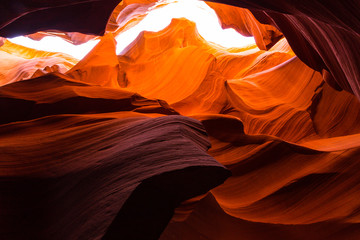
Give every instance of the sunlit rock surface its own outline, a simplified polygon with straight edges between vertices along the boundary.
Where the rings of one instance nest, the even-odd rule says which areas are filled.
[[[78,60],[68,55],[60,53],[53,53],[27,48],[10,42],[6,40],[0,48],[1,63],[0,68],[0,86],[10,83],[34,77],[41,73],[57,71],[55,72],[65,72],[76,64]]]
[[[150,7],[161,8],[165,3],[154,5],[155,1],[126,1],[116,7],[106,27],[81,29],[84,23],[60,18],[62,27],[55,32],[34,33],[40,29],[29,26],[18,28],[16,13],[11,11],[1,21],[0,36],[35,33],[32,38],[39,39],[45,35],[58,35],[77,44],[95,37],[71,32],[99,34],[108,32],[88,55],[79,61],[67,55],[34,50],[2,40],[0,74],[0,162],[0,203],[3,210],[0,216],[0,236],[6,239],[22,239],[30,237],[37,239],[158,239],[200,239],[223,240],[304,239],[360,239],[360,171],[359,34],[359,4],[354,1],[339,2],[305,1],[293,3],[286,1],[223,1],[228,4],[208,3],[218,14],[224,28],[231,26],[243,34],[255,36],[256,45],[242,48],[225,48],[207,41],[199,35],[193,22],[185,19],[174,19],[169,26],[158,32],[143,32],[117,56],[115,36],[144,19]],[[25,17],[38,21],[36,10]],[[103,5],[114,8],[112,1],[102,1]],[[67,1],[62,1],[67,10],[73,8]],[[54,30],[52,25],[41,30]],[[241,9],[230,5],[250,8]]]
[[[331,85],[335,85],[340,88],[353,93],[360,99],[360,74],[359,63],[360,50],[358,46],[360,45],[360,20],[358,16],[360,7],[359,1],[353,0],[344,1],[340,2],[335,0],[325,1],[320,0],[312,1],[309,0],[305,1],[293,2],[281,0],[271,1],[266,0],[264,1],[257,0],[253,1],[245,0],[215,0],[214,2],[229,4],[234,6],[245,7],[250,9],[260,22],[275,25],[281,31],[288,40],[294,51],[300,59],[314,69],[320,71],[325,70],[329,72],[331,77],[327,78]]]
[[[208,5],[215,10],[219,17],[223,28],[227,28],[231,27],[235,29],[240,33],[245,36],[254,36],[257,44],[260,49],[265,50],[269,49],[274,44],[283,36],[282,33],[273,26],[269,25],[262,24],[259,22],[257,20],[250,11],[250,10],[242,8],[237,8],[229,5],[221,4],[217,3],[207,2]]]

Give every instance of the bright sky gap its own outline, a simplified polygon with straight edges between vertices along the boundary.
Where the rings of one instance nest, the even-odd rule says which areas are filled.
[[[205,40],[212,42],[227,48],[234,47],[243,47],[255,43],[254,38],[243,36],[233,29],[222,29],[215,11],[209,7],[206,3],[196,0],[180,0],[171,2],[166,6],[152,10],[142,21],[135,26],[117,36],[117,54],[120,54],[130,43],[136,39],[140,32],[144,31],[152,31],[156,32],[162,30],[170,24],[172,18],[186,18],[191,21],[195,22],[199,33]],[[91,40],[86,43],[79,45],[74,45],[58,37],[54,37],[48,36],[39,41],[35,41],[25,37],[18,37],[9,39],[11,42],[31,48],[52,52],[60,52],[68,54],[78,59],[82,59],[100,40]]]

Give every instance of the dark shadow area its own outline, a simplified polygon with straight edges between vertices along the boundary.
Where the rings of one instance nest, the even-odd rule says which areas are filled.
[[[222,183],[230,176],[230,172],[224,168],[211,166],[204,166],[200,167],[190,167],[180,170],[165,173],[145,180],[138,186],[127,200],[104,235],[103,240],[113,240],[117,239],[136,240],[147,240],[158,239],[172,217],[176,207],[183,201],[205,193],[211,189]]]

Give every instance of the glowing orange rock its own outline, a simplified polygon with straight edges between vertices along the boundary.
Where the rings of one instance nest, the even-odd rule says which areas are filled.
[[[0,56],[2,63],[0,66],[0,85],[4,85],[6,84],[41,75],[41,71],[44,69],[45,72],[65,72],[76,64],[79,61],[68,55],[61,53],[51,53],[44,51],[40,51],[33,49],[28,48],[12,43],[8,41],[5,41],[3,46],[0,47]]]
[[[99,85],[107,87],[112,87],[116,88],[119,87],[118,81],[119,71],[119,63],[116,54],[116,42],[112,35],[110,34],[103,37],[101,41],[87,56],[70,70],[66,74],[71,77],[76,79],[87,83]]]
[[[255,16],[260,22],[276,26],[286,37],[297,56],[310,67],[320,72],[324,70],[328,71],[331,75],[332,85],[355,94],[359,100],[360,98],[359,61],[360,51],[357,46],[360,45],[359,29],[360,23],[358,16],[359,5],[358,1],[347,1],[344,6],[337,1],[328,1],[325,5],[321,0],[312,1],[308,0],[299,2],[289,2],[281,0],[274,1],[224,0],[214,1],[240,7],[249,8]],[[241,25],[242,23],[229,22],[226,24]],[[236,16],[228,17],[236,21]],[[217,9],[223,6],[216,6]]]

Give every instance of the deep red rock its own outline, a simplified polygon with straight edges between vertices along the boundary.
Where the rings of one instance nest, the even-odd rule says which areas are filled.
[[[221,183],[228,177],[229,172],[206,152],[210,145],[206,137],[206,133],[199,121],[179,115],[158,117],[164,114],[177,114],[161,101],[146,99],[130,92],[93,86],[75,81],[60,75],[51,75],[7,85],[0,89],[0,109],[1,115],[0,140],[0,203],[2,211],[0,217],[0,236],[5,239],[101,239],[105,233],[108,239],[118,238],[135,239],[153,239],[158,237],[173,215],[174,208],[183,201],[204,193]],[[111,223],[116,226],[119,222],[123,223],[120,228],[109,227]],[[147,114],[142,114],[143,108]]]

